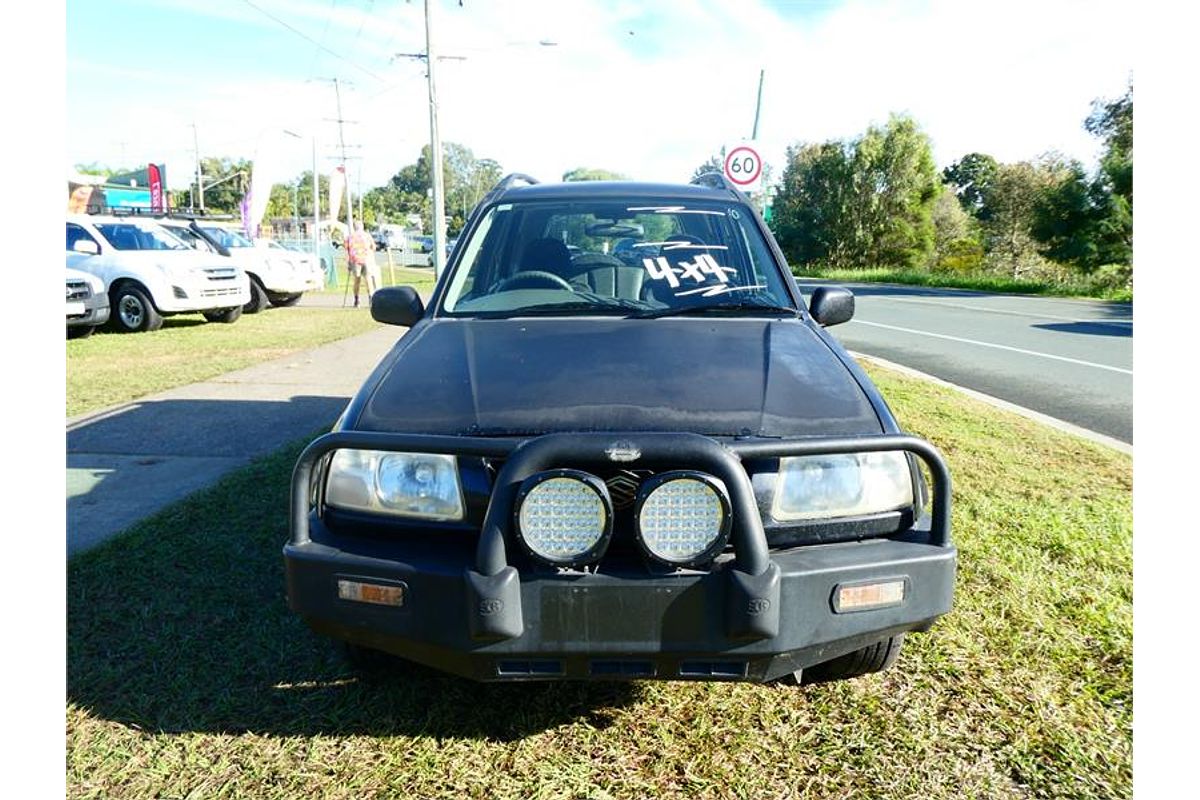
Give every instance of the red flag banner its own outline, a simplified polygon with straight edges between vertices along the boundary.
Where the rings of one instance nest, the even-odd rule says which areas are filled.
[[[167,211],[162,182],[162,176],[160,167],[155,164],[149,164],[147,169],[150,192],[150,203],[152,211],[163,212]]]

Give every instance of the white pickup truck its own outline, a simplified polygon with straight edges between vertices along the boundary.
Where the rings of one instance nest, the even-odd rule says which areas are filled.
[[[102,215],[68,214],[66,221],[66,266],[101,278],[109,298],[111,311],[110,324],[118,330],[128,332],[150,331],[161,328],[164,316],[183,313],[201,313],[208,321],[232,323],[240,317],[243,307],[250,299],[250,284],[247,274],[228,259],[193,250],[152,220]]]
[[[299,253],[280,247],[258,245],[235,229],[201,219],[195,221],[194,226],[228,251],[230,258],[247,272],[251,281],[251,298],[245,307],[246,313],[257,313],[269,305],[288,306],[295,304],[304,292],[322,289],[325,284],[325,273],[309,254]],[[163,224],[188,226],[185,221],[168,220]]]

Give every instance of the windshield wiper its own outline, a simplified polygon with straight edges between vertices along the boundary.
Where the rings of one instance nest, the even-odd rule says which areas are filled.
[[[649,319],[673,316],[698,315],[709,313],[742,313],[751,312],[761,314],[784,315],[793,317],[797,316],[797,309],[789,307],[763,303],[741,301],[691,306],[671,307],[646,311],[629,315],[630,318]]]
[[[521,316],[550,315],[565,311],[581,311],[587,313],[609,314],[627,311],[628,307],[618,304],[599,304],[582,300],[525,306],[496,312],[500,316],[504,317]]]

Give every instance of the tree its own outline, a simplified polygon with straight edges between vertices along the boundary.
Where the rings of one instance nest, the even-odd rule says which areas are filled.
[[[201,158],[201,168],[204,186],[203,203],[206,210],[213,213],[228,214],[239,214],[241,201],[249,184],[252,165],[250,161],[244,159],[216,158]],[[199,208],[199,198],[195,204]]]
[[[1131,83],[1122,97],[1111,101],[1096,100],[1093,104],[1093,112],[1085,122],[1085,129],[1104,140],[1105,150],[1100,163],[1100,172],[1093,184],[1092,193],[1096,209],[1097,263],[1132,264],[1133,162],[1133,110],[1132,87]]]
[[[720,155],[714,155],[694,170],[690,180],[693,182],[703,175],[709,173],[723,174],[724,170],[724,162]]]
[[[952,187],[964,209],[977,218],[986,213],[984,198],[999,168],[998,162],[992,156],[979,153],[970,153],[944,170],[942,176],[944,182]]]
[[[773,210],[774,230],[780,244],[790,257],[801,263],[827,263],[834,266],[846,266],[855,247],[856,224],[852,215],[853,194],[851,159],[847,151],[849,146],[841,142],[830,141],[823,144],[802,144],[789,147],[786,152],[786,162],[781,187],[775,198]]]
[[[1127,201],[1132,212],[1133,180],[1133,111],[1132,88],[1131,83],[1122,97],[1109,101],[1097,99],[1093,103],[1092,113],[1085,122],[1085,130],[1104,141],[1105,151],[1101,159],[1101,169],[1113,192]]]
[[[884,127],[873,126],[852,142],[830,141],[820,145],[800,145],[789,148],[782,185],[774,200],[774,227],[782,245],[800,262],[824,262],[833,266],[856,267],[871,265],[913,267],[927,262],[934,248],[934,230],[931,214],[940,186],[929,139],[908,117],[893,115]]]
[[[274,184],[271,188],[270,194],[263,218],[268,221],[274,219],[291,218],[298,216],[297,209],[298,198],[294,192],[294,184]]]
[[[1000,164],[993,179],[984,196],[985,220],[984,225],[986,249],[993,266],[1011,274],[1015,278],[1037,265],[1040,257],[1032,231],[1035,221],[1035,213],[1042,201],[1043,193],[1052,186],[1057,177],[1054,169],[1036,166],[1028,161],[1014,164]]]
[[[1096,100],[1084,125],[1087,130],[1104,141],[1104,150],[1097,173],[1090,178],[1078,162],[1062,162],[1054,166],[1054,178],[1042,193],[1036,206],[1031,232],[1041,245],[1043,255],[1088,273],[1105,264],[1132,264],[1132,141],[1133,129],[1132,86],[1125,95],[1115,100]]]
[[[562,177],[562,182],[586,181],[628,180],[628,177],[618,172],[597,168],[593,168],[577,167],[564,173]]]
[[[958,272],[972,272],[982,265],[983,248],[978,235],[978,222],[965,211],[953,187],[943,184],[943,189],[935,200],[931,212],[934,234],[933,256],[930,263],[933,268]]]
[[[447,219],[447,233],[452,236],[461,230],[475,205],[500,178],[502,173],[499,163],[491,159],[477,159],[469,148],[454,142],[446,142],[443,146],[443,164],[444,202]],[[429,200],[432,184],[430,147],[424,145],[416,162],[401,168],[390,180],[387,188],[397,193],[384,200],[385,195],[377,195],[377,199],[383,200],[382,205],[397,210],[404,208],[403,214],[421,213],[424,229],[432,229],[432,206]]]

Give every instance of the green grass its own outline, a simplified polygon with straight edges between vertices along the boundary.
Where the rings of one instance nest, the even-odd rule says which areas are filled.
[[[425,298],[431,293],[435,283],[433,270],[429,268],[415,268],[396,266],[390,270],[388,266],[386,256],[378,255],[377,259],[380,266],[381,286],[398,286],[405,285],[413,287]],[[324,289],[318,293],[334,296],[339,296],[345,293],[348,279],[344,258],[336,262],[338,273],[338,283],[336,287],[331,286]]]
[[[946,288],[955,288],[1005,293],[1087,298],[1126,302],[1132,301],[1132,290],[1125,288],[1112,288],[1093,286],[1083,279],[1070,284],[1020,279],[991,274],[965,275],[885,268],[857,269],[803,269],[796,272],[797,278],[820,278],[839,281],[891,283]]]
[[[98,332],[86,339],[67,341],[66,414],[70,417],[160,391],[203,380],[228,372],[374,329],[379,325],[366,313],[335,309],[292,307],[266,310],[254,315],[244,315],[234,324],[206,323],[201,315],[181,315],[165,319],[163,329],[149,333],[126,334]]]
[[[932,440],[947,456],[955,481],[954,536],[961,553],[955,608],[927,634],[910,636],[895,669],[849,682],[802,688],[737,684],[481,685],[438,674],[364,682],[287,609],[280,549],[287,535],[287,481],[299,445],[260,461],[68,564],[67,780],[69,797],[404,797],[623,798],[660,797],[1115,798],[1132,794],[1132,563],[1131,462],[1128,457],[928,384],[869,368],[905,427]]]

